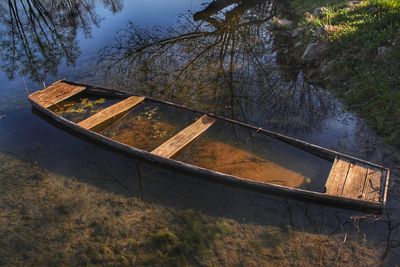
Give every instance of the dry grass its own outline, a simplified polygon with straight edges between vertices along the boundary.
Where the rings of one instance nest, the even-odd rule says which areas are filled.
[[[0,154],[0,241],[0,265],[31,266],[109,265],[186,266],[288,266],[333,266],[374,266],[378,258],[375,251],[348,238],[343,245],[343,236],[330,237],[294,231],[278,227],[240,223],[234,220],[221,219],[203,215],[195,211],[177,210],[143,202],[135,198],[111,194],[68,177],[61,177],[51,173],[47,173],[32,163],[17,159],[8,155]]]

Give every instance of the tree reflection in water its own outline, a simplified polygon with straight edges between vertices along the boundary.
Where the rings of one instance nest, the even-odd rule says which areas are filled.
[[[145,29],[131,23],[124,29],[120,31],[115,42],[101,50],[96,64],[97,70],[108,86],[131,88],[143,94],[160,96],[205,110],[247,121],[251,120],[260,123],[266,122],[270,125],[289,125],[292,130],[303,130],[311,125],[315,127],[333,108],[325,92],[305,83],[301,74],[296,74],[294,79],[287,79],[278,66],[278,56],[284,52],[278,45],[280,36],[276,36],[269,30],[270,20],[275,14],[281,14],[286,10],[284,4],[273,1],[261,1],[257,0],[247,1],[227,0],[225,1],[214,1],[199,12],[181,17],[176,27],[168,29],[159,28]],[[279,118],[276,122],[271,118]]]
[[[95,7],[95,1],[91,0],[62,0],[58,1],[36,0],[9,0],[0,2],[0,53],[1,69],[6,72],[10,79],[14,78],[15,74],[19,71],[37,81],[43,81],[47,74],[55,75],[60,63],[64,59],[67,65],[74,65],[80,53],[79,47],[76,40],[78,29],[81,28],[86,37],[90,36],[92,25],[98,26],[100,19],[94,11]],[[103,4],[114,12],[119,12],[122,8],[122,2],[119,0],[103,0]]]
[[[302,73],[290,74],[283,72],[288,69],[284,60],[286,47],[281,47],[287,40],[269,30],[270,20],[275,14],[283,14],[285,6],[271,1],[253,1],[217,0],[208,5],[201,11],[194,14],[180,17],[176,27],[167,29],[160,28],[152,29],[141,28],[132,23],[120,32],[115,42],[101,50],[95,67],[108,86],[134,90],[138,93],[160,97],[190,106],[243,120],[263,124],[263,122],[278,127],[287,126],[286,131],[308,132],[317,128],[321,121],[337,110],[335,99],[319,87],[305,83]],[[276,203],[272,201],[262,201],[263,209],[269,214],[273,214],[280,222],[289,220],[293,228],[305,230],[311,227],[315,233],[334,235],[340,233],[346,234],[342,245],[352,243],[345,240],[365,240],[383,249],[382,261],[397,257],[399,229],[398,217],[392,206],[397,204],[389,203],[385,215],[376,217],[372,215],[350,216],[357,213],[343,211],[321,206],[296,203],[284,200]],[[194,203],[194,199],[186,200],[179,203]],[[195,186],[196,192],[202,187]],[[170,202],[169,195],[164,200]],[[146,188],[155,188],[153,184]],[[255,199],[254,205],[260,205]],[[181,190],[187,195],[187,191]]]

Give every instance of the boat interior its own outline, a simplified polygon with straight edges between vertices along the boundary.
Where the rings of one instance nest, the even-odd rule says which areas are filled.
[[[98,88],[65,81],[60,81],[30,96],[30,100],[59,116],[78,125],[83,128],[97,133],[111,140],[160,156],[218,172],[258,182],[302,189],[355,199],[377,202],[384,202],[385,191],[388,173],[386,169],[340,156],[324,157],[301,148],[270,135],[259,129],[169,103],[141,96],[136,96],[118,91]]]

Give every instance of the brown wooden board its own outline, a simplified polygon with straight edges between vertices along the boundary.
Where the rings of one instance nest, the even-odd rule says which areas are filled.
[[[167,158],[171,158],[173,156],[190,143],[205,131],[216,122],[216,120],[204,114],[202,117],[192,124],[184,129],[161,145],[152,151],[153,154]]]
[[[64,100],[81,92],[87,88],[84,86],[79,86],[60,81],[49,86],[42,90],[36,92],[30,95],[28,98],[37,103],[45,108],[47,108]]]
[[[325,188],[326,186],[326,193],[332,195],[341,195],[346,179],[349,170],[350,164],[350,162],[344,159],[340,158],[336,158],[334,162],[326,183]]]
[[[344,185],[343,190],[341,195],[345,197],[353,198],[357,199],[358,198],[362,198],[363,196],[363,191],[366,178],[368,169],[360,164],[352,163],[349,169],[345,184]]]
[[[78,123],[78,125],[86,129],[90,130],[103,123],[115,117],[124,112],[128,111],[137,105],[144,101],[145,97],[132,96],[130,97],[125,99],[107,108],[102,110],[96,114]]]
[[[383,175],[382,171],[375,168],[369,168],[368,171],[366,179],[365,186],[363,192],[364,199],[370,201],[379,201],[381,196],[381,178]]]

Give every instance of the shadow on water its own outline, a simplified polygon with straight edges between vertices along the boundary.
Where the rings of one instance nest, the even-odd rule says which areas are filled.
[[[368,159],[373,159],[390,166],[395,166],[391,154],[384,149],[376,149],[372,152],[366,148],[380,146],[379,140],[354,117],[345,112],[335,98],[324,89],[304,82],[302,73],[288,66],[292,61],[285,60],[285,39],[269,30],[270,20],[274,15],[292,17],[288,3],[277,1],[253,1],[218,0],[206,5],[201,11],[181,16],[174,28],[147,28],[131,22],[117,34],[116,40],[100,51],[94,63],[98,75],[106,85],[161,98],[289,134]],[[26,107],[22,110],[12,109],[5,112],[6,117],[0,120],[2,150],[32,160],[52,172],[72,177],[110,192],[141,198],[146,201],[180,209],[193,208],[213,216],[232,218],[240,222],[291,228],[301,232],[309,232],[323,235],[348,234],[361,243],[365,242],[382,251],[382,259],[388,258],[387,264],[395,263],[399,245],[399,216],[397,180],[393,179],[390,190],[388,207],[383,215],[378,217],[357,212],[265,195],[204,181],[179,173],[162,169],[151,164],[123,156],[93,144],[88,139],[83,142],[72,135],[66,135],[62,130],[48,126],[49,122],[31,113]],[[55,74],[62,61],[73,66],[80,54],[77,38],[78,30],[89,37],[92,25],[98,25],[100,20],[91,1],[60,1],[44,6],[43,1],[33,0],[17,2],[11,0],[0,4],[1,57],[1,68],[11,79],[19,71],[37,81],[43,81],[48,73]],[[104,0],[104,5],[114,13],[122,10],[122,1]]]
[[[71,136],[63,136],[55,126],[51,131],[63,138],[50,138],[58,140],[59,148],[65,149],[63,157],[66,161],[61,163],[66,169],[60,170],[60,163],[51,162],[41,162],[40,165],[66,176],[71,175],[77,179],[93,185],[107,191],[124,195],[138,197],[147,202],[180,209],[195,209],[212,216],[230,218],[242,223],[276,226],[284,230],[289,229],[296,231],[332,236],[344,234],[353,241],[376,245],[382,248],[386,241],[387,249],[397,246],[397,241],[392,237],[397,235],[398,225],[390,213],[382,216],[376,216],[315,204],[246,191],[239,188],[212,183],[176,172],[159,168],[158,166],[122,155],[113,150],[101,148],[98,144],[91,145],[91,140],[75,134],[71,132]],[[40,123],[46,124],[53,123],[40,114],[36,114],[41,118]],[[82,143],[70,140],[78,137],[85,141],[84,145],[85,149],[82,149]],[[78,146],[67,148],[72,143]],[[40,160],[40,155],[33,158]],[[78,151],[79,155],[72,156]],[[74,166],[73,171],[69,166]]]
[[[50,119],[33,109],[33,113],[37,116],[39,124],[50,124],[54,126],[53,134],[59,135],[62,131],[66,131],[72,136],[67,136],[63,139],[58,139],[59,147],[66,147],[71,138],[77,138],[85,142],[86,149],[79,156],[69,157],[66,162],[58,163],[52,162],[40,162],[40,166],[45,166],[48,171],[55,172],[64,176],[73,176],[78,179],[101,188],[104,190],[125,195],[138,197],[146,201],[181,209],[195,208],[213,216],[229,217],[239,221],[264,225],[275,225],[281,227],[290,227],[295,230],[326,234],[334,234],[342,231],[346,226],[352,228],[350,217],[363,214],[355,211],[348,211],[280,197],[251,192],[230,186],[211,182],[204,177],[197,177],[183,174],[178,171],[166,169],[148,162],[128,156],[117,149],[100,144],[85,136],[66,128]],[[80,148],[74,147],[63,152],[69,154]],[[46,155],[42,159],[39,154],[34,157],[38,160],[47,160]],[[110,187],[110,183],[118,183],[118,186]],[[66,169],[60,169],[60,165],[64,165]],[[70,166],[74,166],[74,170],[70,170]]]

